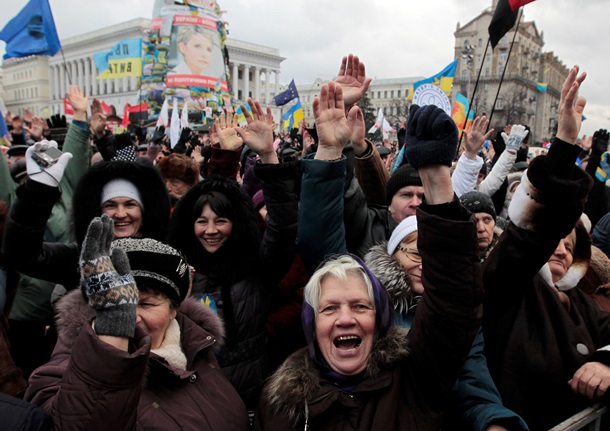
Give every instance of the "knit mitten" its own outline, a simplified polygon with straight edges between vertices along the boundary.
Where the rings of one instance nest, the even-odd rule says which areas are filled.
[[[112,160],[119,160],[135,162],[137,160],[137,156],[136,147],[133,142],[130,134],[126,132],[116,135],[115,136],[114,146],[115,150],[115,155]]]
[[[522,142],[528,134],[529,132],[524,126],[520,125],[512,125],[510,135],[505,134],[507,133],[502,132],[502,137],[506,145],[506,149],[510,151],[514,154],[517,152]]]
[[[417,170],[422,166],[434,164],[441,164],[450,166],[456,155],[458,143],[458,131],[454,121],[442,109],[432,105],[427,105],[421,108],[417,105],[412,105],[410,109],[406,140],[406,156],[410,165]]]
[[[80,259],[81,279],[81,288],[84,295],[88,300],[89,306],[96,311],[95,332],[99,335],[107,335],[130,338],[134,335],[136,323],[136,312],[139,296],[135,281],[131,273],[128,258],[124,251],[119,248],[115,248],[110,256],[110,246],[114,236],[114,230],[113,221],[106,214],[93,219],[90,224],[83,245]]]

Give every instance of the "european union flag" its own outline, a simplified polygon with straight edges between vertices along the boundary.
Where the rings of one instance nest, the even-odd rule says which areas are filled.
[[[47,55],[54,56],[61,48],[61,46],[48,0],[30,0],[28,4],[0,31],[0,40],[6,41],[6,52],[3,58],[5,59],[26,57],[32,55]]]
[[[289,85],[287,90],[275,96],[274,98],[276,106],[280,106],[284,105],[290,101],[294,99],[299,97],[294,80],[292,80]]]

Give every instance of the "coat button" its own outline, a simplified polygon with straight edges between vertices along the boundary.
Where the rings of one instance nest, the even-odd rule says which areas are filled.
[[[211,340],[212,337],[208,335],[206,338],[206,340]]]
[[[578,343],[576,346],[576,348],[577,352],[584,356],[589,355],[589,350],[586,345],[582,344],[583,343]]]
[[[195,383],[197,379],[197,377],[194,373],[193,375],[191,375],[189,379],[191,383]]]

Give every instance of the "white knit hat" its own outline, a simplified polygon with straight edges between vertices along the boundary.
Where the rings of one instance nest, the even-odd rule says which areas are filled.
[[[142,198],[136,186],[131,182],[122,178],[109,181],[103,188],[101,195],[101,201],[100,205],[102,205],[109,200],[114,198],[121,197],[133,199],[143,208]]]
[[[392,255],[405,237],[414,232],[417,231],[417,221],[416,216],[409,216],[402,221],[394,230],[388,243],[387,248],[388,255]]]

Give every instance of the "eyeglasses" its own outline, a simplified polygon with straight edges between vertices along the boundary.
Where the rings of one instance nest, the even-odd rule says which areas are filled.
[[[397,247],[407,258],[416,263],[420,263],[422,262],[422,258],[418,250],[413,248],[408,248],[401,246]]]

